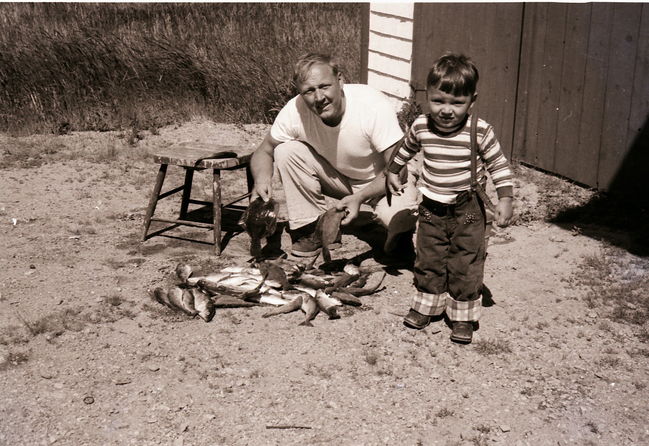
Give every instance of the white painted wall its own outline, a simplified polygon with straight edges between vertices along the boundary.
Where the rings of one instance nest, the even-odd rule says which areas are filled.
[[[412,49],[414,3],[370,3],[368,55],[368,84],[383,91],[394,103],[395,109],[399,110],[402,104],[410,95],[410,84]]]

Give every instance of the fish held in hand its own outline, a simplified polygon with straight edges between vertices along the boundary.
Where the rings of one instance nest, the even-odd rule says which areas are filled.
[[[275,233],[277,225],[277,218],[279,207],[278,203],[272,198],[265,202],[261,197],[257,197],[256,199],[250,202],[243,215],[240,223],[249,235],[251,240],[250,245],[250,254],[255,258],[259,258],[261,254],[261,240]]]
[[[315,232],[320,238],[322,245],[322,255],[325,262],[331,262],[331,256],[329,246],[336,241],[339,236],[341,231],[340,227],[342,219],[346,216],[346,210],[339,210],[335,208],[332,208],[321,214],[317,221]]]

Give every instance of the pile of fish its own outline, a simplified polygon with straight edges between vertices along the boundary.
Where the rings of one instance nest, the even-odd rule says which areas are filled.
[[[331,319],[339,319],[337,309],[344,305],[358,306],[362,305],[360,297],[374,293],[378,290],[385,276],[385,272],[381,270],[362,269],[352,264],[346,264],[341,272],[328,273],[318,269],[307,269],[307,265],[281,258],[254,263],[245,267],[229,267],[204,275],[194,276],[191,266],[184,264],[178,264],[175,273],[180,282],[167,290],[159,286],[153,292],[153,298],[159,303],[193,317],[198,316],[208,323],[214,316],[217,308],[247,307],[261,305],[274,306],[262,317],[268,317],[300,310],[304,311],[305,319],[300,325],[311,326],[311,322],[321,310]]]

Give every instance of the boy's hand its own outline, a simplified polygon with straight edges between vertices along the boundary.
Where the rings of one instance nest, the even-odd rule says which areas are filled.
[[[402,183],[400,178],[400,174],[396,174],[388,171],[384,174],[386,174],[388,193],[389,191],[392,195],[399,196],[406,186],[407,185]]]
[[[513,205],[512,207],[513,197],[503,197],[500,198],[496,207],[495,217],[496,223],[499,227],[504,227],[508,226],[511,222],[513,214]]]

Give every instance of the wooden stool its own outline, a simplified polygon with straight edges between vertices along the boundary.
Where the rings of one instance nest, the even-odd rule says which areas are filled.
[[[143,240],[180,225],[207,228],[213,230],[214,244],[214,253],[219,256],[222,250],[221,241],[221,228],[222,210],[226,208],[244,210],[246,206],[234,206],[234,204],[250,196],[253,182],[250,170],[250,154],[244,155],[235,153],[241,148],[231,146],[209,145],[194,143],[184,143],[169,147],[163,152],[154,155],[154,161],[160,164],[155,185],[149,203],[144,221]],[[236,170],[246,168],[247,190],[248,192],[235,198],[223,206],[221,199],[221,170]],[[191,199],[191,192],[194,170],[213,169],[213,198],[211,202]],[[153,218],[158,200],[182,191],[182,199],[179,218],[175,219]],[[166,192],[161,193],[168,165],[179,166],[185,168],[185,176],[184,185],[175,188]],[[213,213],[213,222],[209,223],[187,220],[189,203],[193,204],[212,205]],[[151,235],[147,232],[152,221],[174,224]],[[223,158],[228,151],[232,157]]]

